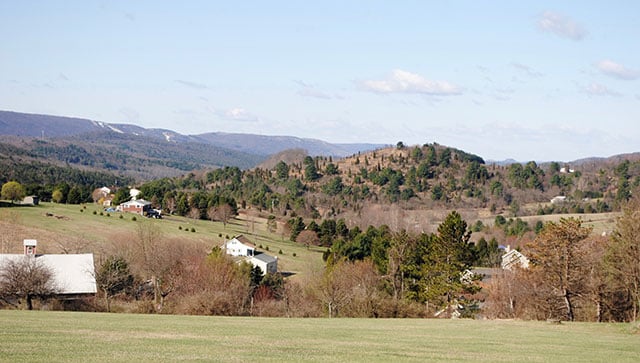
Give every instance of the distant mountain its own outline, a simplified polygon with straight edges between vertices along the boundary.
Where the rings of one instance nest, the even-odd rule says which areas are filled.
[[[510,164],[522,163],[518,161],[510,158],[509,159],[501,160],[500,161],[494,160],[487,160],[486,163],[489,164],[493,164],[501,166],[512,165]]]
[[[302,138],[287,136],[271,136],[250,134],[228,133],[215,132],[197,135],[193,135],[194,138],[203,142],[214,144],[230,149],[240,151],[247,151],[247,149],[256,154],[268,156],[285,150],[294,149],[305,149],[309,155],[316,156],[336,156],[343,157],[355,154],[359,151],[368,151],[384,147],[387,145],[379,144],[334,144],[315,139]]]
[[[267,136],[261,135],[215,132],[196,135],[183,135],[172,130],[160,129],[150,129],[128,124],[117,124],[78,118],[23,113],[7,111],[0,111],[0,135],[40,138],[59,138],[80,135],[88,133],[106,131],[114,133],[146,137],[176,143],[196,143],[212,145],[217,147],[259,156],[263,158],[288,149],[304,149],[312,156],[337,156],[342,157],[352,155],[360,151],[368,151],[386,146],[381,144],[334,144],[315,139],[300,138],[288,136]]]

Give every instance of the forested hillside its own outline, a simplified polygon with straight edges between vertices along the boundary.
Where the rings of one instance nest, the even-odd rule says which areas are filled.
[[[480,211],[491,217],[500,214],[510,217],[563,213],[592,213],[616,210],[621,203],[629,199],[632,188],[640,185],[640,162],[626,159],[617,163],[603,162],[588,166],[553,163],[539,165],[532,161],[524,164],[515,163],[507,166],[487,165],[481,157],[456,149],[435,144],[428,144],[421,146],[387,148],[338,160],[325,157],[312,158],[308,156],[301,162],[287,163],[280,161],[271,169],[254,169],[245,171],[230,167],[186,175],[175,179],[161,179],[141,185],[146,198],[155,198],[161,206],[180,214],[188,213],[193,208],[200,209],[201,215],[206,216],[206,205],[188,204],[178,208],[167,208],[174,204],[170,200],[194,200],[193,195],[215,195],[233,199],[240,205],[268,212],[280,217],[297,216],[308,218],[345,218],[349,224],[362,226],[386,224],[392,226],[420,230],[429,222],[420,220],[408,221],[404,217],[411,216],[413,211],[462,209]]]
[[[99,131],[81,135],[50,139],[32,138],[23,138],[4,136],[0,137],[0,153],[6,157],[11,157],[16,162],[30,162],[34,161],[61,166],[70,166],[87,170],[109,172],[142,181],[167,176],[177,176],[193,170],[216,168],[231,165],[244,169],[252,166],[261,161],[263,157],[220,148],[211,145],[194,143],[171,143],[154,138],[107,131]]]

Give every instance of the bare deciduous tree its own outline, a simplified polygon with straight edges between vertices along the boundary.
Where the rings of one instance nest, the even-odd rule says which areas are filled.
[[[304,230],[300,232],[296,238],[296,242],[299,243],[303,244],[308,247],[312,245],[316,246],[319,245],[320,240],[316,232],[311,230]]]
[[[548,298],[551,312],[556,311],[558,315],[552,318],[565,318],[570,321],[575,320],[575,310],[574,299],[585,292],[586,276],[585,271],[588,267],[582,246],[584,241],[590,234],[591,228],[582,227],[579,220],[573,218],[563,219],[558,222],[548,222],[533,243],[528,244],[525,254],[529,256],[532,264],[530,270],[540,281],[544,290],[548,291]]]
[[[8,301],[12,298],[25,299],[27,310],[33,310],[33,298],[46,299],[57,293],[57,288],[53,277],[53,273],[49,268],[38,261],[38,259],[30,256],[26,256],[18,260],[7,260],[0,269],[0,296],[3,300]]]
[[[635,321],[639,319],[640,301],[640,197],[636,196],[630,200],[628,204],[623,208],[622,216],[618,219],[615,232],[612,237],[612,241],[606,255],[605,261],[608,270],[616,287],[625,292],[629,298],[631,305],[630,320]]]

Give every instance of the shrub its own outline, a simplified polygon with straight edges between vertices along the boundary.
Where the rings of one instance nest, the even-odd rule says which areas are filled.
[[[278,254],[282,255],[283,253],[284,252],[280,249],[278,252]]]
[[[269,246],[266,246],[265,249],[267,251],[269,251]]]
[[[297,256],[295,252],[291,255],[294,257],[296,257]]]
[[[133,221],[137,221],[137,220],[136,216],[134,216],[130,219]]]
[[[93,213],[93,215],[97,215],[97,211],[94,210]]]
[[[83,212],[85,211],[82,209],[80,209],[81,214]]]
[[[191,232],[196,232],[196,229],[193,227],[191,227]]]
[[[182,230],[182,226],[179,226],[178,229],[181,230]]]
[[[98,214],[101,216],[103,216],[104,215],[102,211]]]
[[[121,219],[123,219],[124,218],[122,214],[120,214],[119,217]]]
[[[109,217],[111,216],[110,213],[107,213],[106,216]]]
[[[219,233],[218,237],[222,238],[222,233]]]

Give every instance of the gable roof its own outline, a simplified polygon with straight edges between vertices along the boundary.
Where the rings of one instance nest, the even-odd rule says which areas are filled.
[[[246,245],[252,246],[254,247],[256,246],[253,242],[243,235],[242,234],[235,237],[233,238],[235,239]]]
[[[515,266],[527,269],[529,265],[529,259],[517,250],[513,249],[514,250],[508,250],[502,257],[501,267],[504,269],[509,270]]]
[[[138,200],[133,200],[122,203],[121,206],[130,206],[134,205],[139,206],[144,206],[151,205],[152,203],[143,199],[136,199]]]
[[[19,262],[29,258],[36,258],[37,262],[42,264],[50,269],[53,273],[54,283],[60,294],[93,294],[97,292],[97,287],[95,279],[95,274],[93,254],[50,254],[31,256],[27,256],[23,254],[0,254],[0,266],[9,261],[14,261]]]
[[[265,253],[259,253],[261,254],[254,255],[253,258],[263,262],[266,263],[270,263],[277,262],[277,258],[273,256],[271,256]]]

